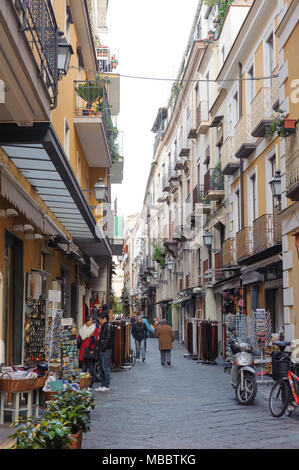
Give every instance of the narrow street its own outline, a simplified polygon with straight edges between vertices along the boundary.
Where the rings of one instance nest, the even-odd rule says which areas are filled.
[[[85,434],[82,448],[87,449],[211,449],[221,448],[238,449],[244,448],[267,449],[299,448],[299,415],[274,419],[270,413],[267,400],[272,386],[260,385],[255,404],[249,407],[242,407],[236,401],[234,392],[230,384],[230,374],[223,374],[223,364],[221,359],[214,365],[202,364],[184,357],[186,350],[184,346],[175,342],[172,354],[172,366],[168,368],[160,366],[160,356],[156,339],[149,339],[146,363],[138,363],[131,369],[112,373],[111,388],[109,393],[95,392],[97,405],[92,414],[92,432]]]

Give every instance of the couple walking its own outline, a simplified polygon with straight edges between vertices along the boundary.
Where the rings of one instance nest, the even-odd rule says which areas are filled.
[[[161,365],[163,366],[167,364],[169,367],[171,364],[171,356],[172,344],[174,340],[174,334],[172,328],[168,325],[166,320],[162,320],[159,325],[155,330],[149,326],[149,328],[140,316],[138,316],[132,327],[132,335],[135,340],[136,350],[136,362],[140,362],[140,351],[141,353],[143,362],[145,361],[146,339],[150,331],[155,333],[159,340],[159,347],[161,358]]]

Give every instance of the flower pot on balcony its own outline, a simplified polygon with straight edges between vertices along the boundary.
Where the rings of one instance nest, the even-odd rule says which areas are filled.
[[[284,119],[283,124],[283,126],[287,133],[294,133],[296,130],[296,119]]]

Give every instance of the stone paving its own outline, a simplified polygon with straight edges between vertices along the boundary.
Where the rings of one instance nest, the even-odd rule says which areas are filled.
[[[185,358],[186,350],[184,345],[175,342],[172,354],[172,367],[161,367],[157,339],[149,339],[146,362],[137,364],[129,370],[124,370],[112,373],[110,392],[105,393],[95,392],[97,407],[92,413],[92,423],[91,432],[84,435],[82,449],[89,449],[299,449],[299,411],[295,412],[291,417],[273,418],[270,413],[268,402],[271,385],[259,384],[257,397],[254,405],[248,407],[239,405],[236,400],[234,391],[230,383],[230,375],[223,372],[223,362],[220,358],[215,365],[207,365]]]

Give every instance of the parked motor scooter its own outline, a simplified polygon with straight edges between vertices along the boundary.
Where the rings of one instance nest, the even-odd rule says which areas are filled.
[[[231,350],[234,355],[233,363],[231,368],[229,368],[231,371],[232,380],[231,384],[235,390],[237,400],[242,405],[250,405],[254,402],[257,392],[256,371],[254,368],[253,347],[248,342],[240,341],[235,337],[235,330],[229,328],[228,332],[232,334],[229,343]],[[228,368],[226,366],[225,371],[226,372]]]

